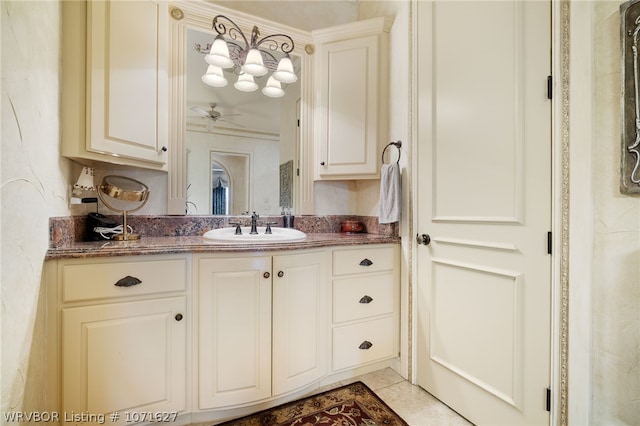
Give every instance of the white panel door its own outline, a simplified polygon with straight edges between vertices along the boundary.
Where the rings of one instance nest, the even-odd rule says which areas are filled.
[[[329,268],[328,253],[324,251],[299,254],[275,256],[273,260],[273,376],[273,395],[277,396],[304,386],[325,376],[327,368],[327,334],[329,330],[329,322],[327,316],[328,283],[327,272]]]
[[[271,257],[238,258],[200,259],[199,264],[198,304],[199,308],[198,339],[198,354],[199,408],[204,409],[237,405],[271,397]]]
[[[542,1],[481,1],[467,2],[417,2],[418,23],[418,164],[417,201],[418,233],[431,235],[430,245],[417,246],[418,323],[417,356],[418,384],[477,425],[541,425],[550,422],[546,406],[546,389],[550,384],[550,290],[551,258],[547,251],[547,234],[551,227],[551,103],[547,98],[546,81],[550,71],[550,3]]]

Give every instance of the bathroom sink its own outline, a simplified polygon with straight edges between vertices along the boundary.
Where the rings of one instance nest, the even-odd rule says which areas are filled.
[[[298,230],[290,228],[271,227],[271,234],[265,234],[266,227],[257,227],[258,234],[250,234],[250,227],[241,227],[242,235],[235,235],[236,227],[214,229],[205,233],[202,237],[213,241],[227,243],[276,243],[301,241],[306,239],[306,234]]]

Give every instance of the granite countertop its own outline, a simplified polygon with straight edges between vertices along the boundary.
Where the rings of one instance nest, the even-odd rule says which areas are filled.
[[[309,233],[304,241],[281,243],[252,243],[244,244],[213,242],[201,236],[146,237],[133,241],[109,241],[73,242],[66,245],[48,249],[46,260],[77,258],[84,258],[118,256],[184,253],[214,253],[283,251],[321,247],[370,244],[399,243],[400,237],[376,234],[316,233]]]
[[[296,228],[306,233],[308,237],[302,241],[279,243],[248,243],[244,244],[216,242],[201,237],[207,230],[229,226],[233,221],[248,225],[251,219],[247,216],[141,216],[131,215],[129,221],[135,231],[141,235],[141,239],[132,241],[85,241],[86,222],[84,217],[73,216],[50,218],[50,247],[46,255],[46,260],[136,255],[184,253],[205,253],[282,251],[322,247],[373,244],[400,243],[396,225],[379,224],[376,217],[360,216],[301,216],[296,218]],[[358,220],[364,224],[366,233],[351,234],[340,232],[342,220]],[[282,217],[267,217],[260,219],[282,226]]]

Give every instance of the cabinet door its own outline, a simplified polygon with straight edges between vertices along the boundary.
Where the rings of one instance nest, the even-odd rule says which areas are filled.
[[[273,381],[273,392],[275,396],[288,392],[306,385],[322,377],[326,372],[327,334],[329,330],[329,323],[327,316],[328,281],[327,277],[328,265],[328,253],[323,251],[309,253],[277,256],[273,260]]]
[[[199,409],[205,409],[249,403],[271,396],[271,257],[249,257],[239,258],[199,259],[198,304],[199,308],[198,341],[199,370],[197,376],[199,391]]]
[[[168,146],[168,3],[145,0],[141,1],[89,1],[87,5],[88,54],[87,58],[89,91],[87,101],[89,105],[87,151],[94,151],[158,163],[166,163],[166,153],[161,149]]]
[[[379,55],[380,45],[380,36],[373,35],[341,41],[320,45],[318,57],[319,65],[319,98],[317,115],[319,138],[317,150],[316,178],[338,178],[343,177],[374,178],[378,176],[378,155],[379,137],[386,137],[380,131],[386,118],[379,113],[383,111],[381,102],[387,100],[380,98],[381,81]]]
[[[180,411],[186,409],[186,335],[187,325],[185,296],[123,303],[117,303],[62,309],[63,331],[62,355],[63,363],[63,412],[68,413],[82,413],[103,414],[120,411],[122,423],[126,421],[123,411],[132,410],[140,412]]]

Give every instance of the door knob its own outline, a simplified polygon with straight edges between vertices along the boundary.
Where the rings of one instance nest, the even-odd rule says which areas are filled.
[[[417,244],[428,245],[429,245],[431,241],[431,239],[429,235],[427,234],[420,234],[416,235]]]

